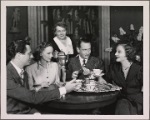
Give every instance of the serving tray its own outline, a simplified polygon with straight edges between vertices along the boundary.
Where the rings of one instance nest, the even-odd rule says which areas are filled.
[[[75,90],[75,92],[79,92],[84,93],[82,92],[92,93],[96,93],[107,92],[116,91],[120,91],[122,88],[116,85],[110,84],[111,83],[105,84],[101,84],[95,83],[97,84],[92,84],[90,85],[94,88],[92,89],[88,89],[89,87],[87,89],[86,85],[84,85],[80,88]]]

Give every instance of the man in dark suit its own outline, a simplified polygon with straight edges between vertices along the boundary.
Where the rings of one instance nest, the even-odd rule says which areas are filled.
[[[12,42],[12,43],[8,48],[8,53],[11,58],[11,61],[8,63],[7,68],[7,113],[10,114],[32,114],[38,111],[30,106],[33,104],[38,104],[61,98],[61,96],[65,95],[65,94],[74,90],[77,84],[75,81],[71,80],[73,81],[67,82],[64,86],[59,88],[55,87],[55,89],[49,91],[45,91],[47,90],[37,92],[28,90],[27,76],[25,73],[23,74],[24,69],[23,68],[28,65],[30,64],[31,60],[33,57],[31,51],[30,45],[28,41],[23,40],[19,40]]]
[[[98,58],[91,56],[91,44],[90,40],[89,40],[86,38],[81,38],[78,42],[77,46],[77,50],[79,54],[76,57],[72,58],[68,64],[67,75],[67,79],[75,79],[73,78],[85,79],[83,78],[87,75],[91,75],[90,74],[93,69],[99,69],[103,71],[104,71],[104,68],[103,61],[98,59]],[[102,81],[101,76],[99,76],[99,81],[101,78],[101,83]],[[81,73],[79,72],[82,71]]]

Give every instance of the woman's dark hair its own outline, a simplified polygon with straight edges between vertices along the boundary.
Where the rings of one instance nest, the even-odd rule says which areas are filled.
[[[136,50],[131,44],[127,43],[118,43],[117,46],[121,45],[122,46],[124,47],[127,59],[128,60],[134,62],[135,60],[136,54]]]
[[[59,22],[55,24],[54,29],[54,34],[56,31],[56,27],[59,26],[65,28],[67,31],[67,25],[63,22]]]
[[[29,40],[17,40],[12,42],[11,42],[9,46],[8,45],[7,53],[8,57],[7,55],[7,61],[9,61],[13,58],[14,58],[17,53],[22,53],[23,55],[26,51],[26,45],[30,45],[30,44]]]
[[[86,43],[90,43],[91,45],[91,41],[86,37],[80,37],[80,38],[77,43],[77,47],[80,48],[81,46],[82,41],[83,42]]]
[[[52,44],[49,42],[43,42],[35,49],[37,50],[33,53],[34,59],[35,61],[39,61],[41,58],[40,54],[42,53],[44,49],[50,46],[53,48]]]

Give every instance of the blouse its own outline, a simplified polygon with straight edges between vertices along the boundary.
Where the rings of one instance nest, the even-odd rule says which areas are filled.
[[[37,85],[38,87],[43,85],[41,84],[44,82],[45,82],[49,85],[54,84],[56,84],[60,82],[59,71],[59,67],[57,63],[56,62],[52,62],[48,64],[47,63],[47,68],[43,67],[41,63],[39,62],[37,62],[31,65],[26,68],[26,73],[27,71],[28,77],[29,89],[32,90],[36,90],[37,92]]]

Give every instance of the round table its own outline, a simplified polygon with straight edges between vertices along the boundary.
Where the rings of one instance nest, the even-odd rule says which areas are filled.
[[[117,97],[119,93],[119,91],[113,91],[113,92],[97,93],[87,93],[73,92],[66,94],[65,97],[58,100],[54,100],[50,102],[46,103],[46,106],[52,108],[58,109],[61,110],[59,109],[75,110],[95,109],[99,108],[104,107],[111,104],[116,101]]]

